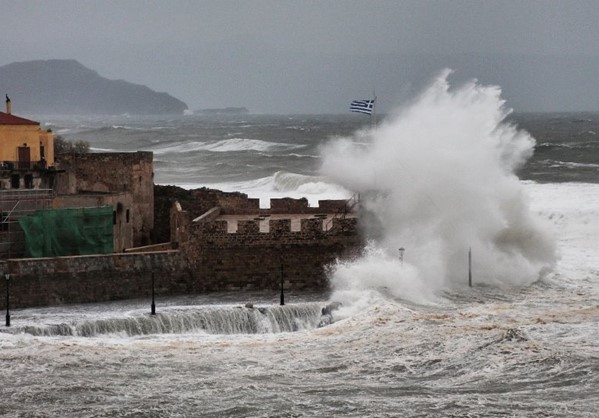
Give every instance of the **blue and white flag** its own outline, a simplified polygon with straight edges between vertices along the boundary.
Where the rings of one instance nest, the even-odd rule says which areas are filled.
[[[357,112],[367,114],[372,114],[373,111],[376,98],[375,99],[369,100],[356,100],[352,101],[350,107],[350,111],[355,112]]]

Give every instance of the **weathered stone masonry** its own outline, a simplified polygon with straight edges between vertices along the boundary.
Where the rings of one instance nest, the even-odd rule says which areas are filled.
[[[195,217],[185,211],[177,201],[171,209],[170,224],[171,242],[117,254],[31,259],[10,259],[0,264],[0,278],[6,273],[11,273],[11,306],[15,308],[105,301],[149,297],[151,290],[151,276],[154,272],[157,296],[204,293],[210,291],[279,289],[282,274],[285,290],[324,289],[328,287],[326,268],[338,258],[353,257],[360,249],[362,245],[355,215],[344,213],[346,206],[344,201],[321,201],[318,207],[309,207],[305,199],[272,199],[270,209],[259,209],[257,200],[238,194],[210,193],[218,199],[209,202],[220,204]],[[5,299],[0,297],[0,309],[5,309]],[[0,289],[5,292],[6,280],[1,280]]]
[[[357,229],[357,218],[325,218],[327,210],[331,214],[331,208],[339,209],[340,202],[325,201],[317,208],[310,208],[301,199],[298,205],[294,205],[293,199],[272,199],[270,210],[261,210],[261,217],[250,220],[222,219],[221,208],[214,208],[192,222],[179,205],[174,205],[171,228],[174,241],[178,242],[180,250],[188,261],[190,268],[198,278],[204,290],[278,289],[282,275],[287,289],[323,289],[328,286],[326,268],[338,258],[347,258],[356,254],[362,246]],[[269,215],[284,215],[286,211],[296,217],[302,217],[299,230],[291,230],[292,219],[268,219]]]
[[[207,290],[258,289],[278,289],[282,273],[287,288],[300,289],[322,289],[327,287],[325,268],[339,257],[346,255],[351,252],[352,233],[355,229],[355,219],[345,220],[348,224],[347,233],[334,230],[323,233],[321,228],[322,220],[307,219],[302,221],[302,228],[300,232],[290,232],[290,220],[271,221],[271,230],[276,227],[275,231],[267,234],[259,232],[257,223],[250,221],[241,222],[237,233],[229,233],[225,232],[226,222],[219,222],[222,226],[220,231],[205,231],[202,225],[192,228],[192,236],[198,237],[188,247],[184,247],[193,269],[198,274]],[[317,225],[310,224],[316,220]]]
[[[140,151],[132,153],[98,153],[76,154],[61,154],[58,161],[61,171],[57,177],[55,192],[59,195],[68,195],[96,193],[115,193],[124,192],[131,193],[134,204],[122,210],[131,210],[130,216],[133,232],[133,245],[137,246],[150,244],[150,234],[154,226],[154,196],[153,173],[153,153]]]
[[[0,309],[5,309],[6,280],[4,274],[10,272],[10,303],[13,308],[37,306],[48,306],[75,303],[99,302],[123,299],[149,297],[151,293],[151,275],[154,271],[156,295],[166,295],[196,293],[200,291],[187,270],[180,267],[184,264],[178,251],[162,251],[150,253],[110,254],[106,255],[62,257],[37,259],[16,259],[0,262],[2,298],[0,298]]]

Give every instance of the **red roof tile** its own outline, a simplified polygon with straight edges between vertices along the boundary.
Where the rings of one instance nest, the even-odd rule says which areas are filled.
[[[2,112],[0,112],[0,125],[39,125],[40,123],[38,122],[19,117],[9,114]]]

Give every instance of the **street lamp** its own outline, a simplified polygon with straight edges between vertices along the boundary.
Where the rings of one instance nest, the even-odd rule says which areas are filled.
[[[281,306],[285,305],[284,296],[284,284],[283,265],[283,259],[281,255],[280,258],[280,304]]]
[[[6,284],[6,321],[5,323],[6,327],[10,327],[10,274],[6,273],[8,274],[5,274]]]
[[[152,270],[151,274],[152,292],[151,312],[151,315],[156,315],[155,300],[155,286],[154,273]]]

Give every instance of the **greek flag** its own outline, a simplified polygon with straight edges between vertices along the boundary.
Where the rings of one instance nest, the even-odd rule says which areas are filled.
[[[367,114],[372,114],[374,107],[375,102],[376,98],[371,100],[356,100],[352,101],[350,107],[350,111],[355,112]]]

